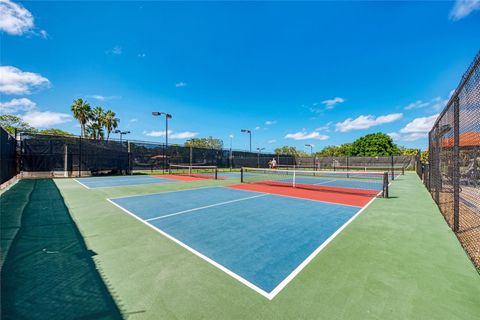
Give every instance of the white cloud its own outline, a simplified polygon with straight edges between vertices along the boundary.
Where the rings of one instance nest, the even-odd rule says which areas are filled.
[[[438,116],[438,114],[437,114],[427,117],[423,117],[417,118],[408,123],[405,127],[400,130],[401,133],[415,133],[424,132],[422,133],[428,132],[431,130]]]
[[[423,108],[428,106],[430,104],[427,102],[423,102],[422,100],[418,100],[418,101],[411,103],[404,108],[405,110],[409,110]]]
[[[423,139],[427,137],[427,133],[419,132],[412,133],[406,134],[401,134],[394,132],[390,133],[387,134],[394,140],[397,141],[415,141],[421,139]]]
[[[47,39],[49,36],[46,30],[40,30],[39,33],[42,38]]]
[[[180,83],[176,83],[175,86],[177,88],[179,88],[187,86],[187,83],[183,82],[178,82]]]
[[[172,139],[187,139],[196,137],[199,133],[195,132],[186,131],[184,132],[173,133],[171,136],[169,135]]]
[[[89,95],[88,97],[102,102],[115,99],[119,99],[121,97],[117,96],[111,96],[95,95]]]
[[[257,126],[253,129],[257,131],[261,129],[261,127],[259,126]]]
[[[456,0],[454,5],[451,11],[450,12],[450,19],[456,21],[466,17],[467,16],[474,11],[480,9],[480,0]]]
[[[328,132],[330,131],[330,127],[332,123],[333,122],[328,122],[326,125],[316,128],[315,131],[324,131]]]
[[[336,97],[332,99],[329,99],[322,101],[322,104],[324,104],[326,109],[332,109],[338,104],[345,102],[345,99],[344,99],[340,97]],[[314,105],[315,107],[315,104]]]
[[[21,116],[23,120],[29,124],[34,127],[43,128],[48,127],[59,124],[72,121],[72,116],[68,114],[64,113],[53,112],[47,111],[43,112],[39,111],[33,111],[25,114],[26,115]]]
[[[13,2],[9,0],[0,0],[0,30],[9,34],[14,35],[21,35],[33,29],[34,25],[34,19],[31,13],[21,5]]]
[[[393,122],[398,120],[403,117],[403,113],[395,113],[377,117],[370,115],[362,115],[354,119],[349,118],[342,122],[336,123],[336,131],[343,132],[347,132],[355,130],[367,129],[371,127]]]
[[[421,100],[411,103],[404,108],[405,110],[409,110],[425,108],[430,107],[428,108],[434,111],[438,111],[442,109],[447,103],[449,99],[442,99],[442,97],[436,97],[428,101],[425,102]],[[451,97],[451,92],[450,95]]]
[[[269,145],[270,144],[275,143],[278,141],[274,139],[270,139],[272,140],[268,140]]]
[[[265,120],[265,125],[272,125],[277,123],[277,121],[275,120],[267,120],[266,122]]]
[[[19,99],[13,99],[7,102],[0,102],[0,113],[15,113],[27,111],[30,111],[36,108],[36,103],[26,98],[21,98]]]
[[[133,118],[128,121],[131,123],[138,122],[138,119],[137,118]]]
[[[37,88],[48,86],[50,85],[50,81],[46,78],[38,74],[30,72],[25,72],[15,67],[11,66],[0,66],[0,93],[9,94],[27,94],[31,93],[32,89]]]
[[[230,133],[229,138],[233,139],[235,137],[233,136],[235,135],[231,134]]]
[[[285,136],[285,139],[302,140],[314,139],[315,140],[325,140],[329,139],[329,136],[325,135],[323,135],[317,132],[313,132],[309,133],[305,131],[301,131],[301,132],[294,133],[290,133]]]
[[[410,122],[403,128],[400,131],[400,133],[393,132],[388,134],[393,139],[399,141],[415,141],[421,139],[427,138],[429,132],[432,128],[439,114],[436,114],[431,116],[425,117],[416,118]]]
[[[400,134],[395,132],[390,132],[392,133],[387,133],[387,135],[391,137],[394,140],[400,140],[401,136]]]
[[[141,58],[145,58],[146,56],[146,54],[144,53],[139,53],[138,52],[137,57]]]
[[[122,47],[118,45],[117,45],[112,48],[107,50],[106,53],[106,54],[121,55],[123,52]]]
[[[170,130],[168,130],[168,137],[172,139],[187,139],[196,137],[199,133],[197,132],[186,131],[182,132],[174,132]],[[149,131],[151,132],[144,131],[144,134],[148,136],[157,137],[162,137],[166,136],[165,131]]]

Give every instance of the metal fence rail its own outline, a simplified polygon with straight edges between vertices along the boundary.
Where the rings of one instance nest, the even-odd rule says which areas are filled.
[[[429,135],[429,166],[424,175],[424,182],[440,209],[445,219],[455,233],[476,266],[480,269],[480,51],[467,71],[445,108],[439,116]]]
[[[0,127],[0,185],[14,177],[17,173],[17,153],[16,151],[17,145],[15,137],[11,136],[7,131]]]

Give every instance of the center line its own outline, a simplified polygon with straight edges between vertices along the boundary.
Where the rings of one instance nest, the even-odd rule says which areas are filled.
[[[244,198],[237,199],[229,201],[214,204],[206,206],[190,209],[170,214],[162,216],[146,219],[147,222],[165,218],[190,212],[196,211],[212,207],[219,206],[231,203],[247,200],[251,199],[265,196],[270,195],[265,193],[266,194],[262,194]]]

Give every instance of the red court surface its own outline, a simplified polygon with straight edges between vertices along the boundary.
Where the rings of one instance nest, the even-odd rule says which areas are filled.
[[[226,187],[242,190],[273,194],[300,198],[333,203],[353,206],[362,207],[368,204],[377,194],[360,194],[348,193],[332,190],[312,190],[281,186],[276,186],[256,184],[233,184]],[[344,189],[343,187],[338,189]]]

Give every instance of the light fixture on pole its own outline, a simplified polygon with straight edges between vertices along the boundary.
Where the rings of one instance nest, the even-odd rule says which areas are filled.
[[[122,131],[118,129],[116,129],[113,133],[119,134],[120,136],[120,143],[122,143],[122,139],[123,135],[125,135],[131,133],[130,131]]]
[[[251,134],[252,134],[251,130],[245,129],[241,129],[241,132],[244,133],[248,133],[249,135],[249,151],[252,152],[251,143]]]
[[[261,151],[265,149],[266,148],[256,148],[257,152],[257,167],[260,168],[260,155]]]
[[[313,145],[311,144],[305,144],[305,147],[310,147],[311,155],[313,155]]]
[[[167,160],[168,154],[167,156],[168,148],[168,119],[172,119],[172,115],[165,112],[152,112],[153,117],[154,116],[158,116],[165,115],[166,122],[165,123],[165,143],[164,162],[164,170],[167,169]]]
[[[230,141],[230,151],[229,158],[230,170],[232,169],[233,165],[233,156],[232,152],[234,151],[232,151],[233,141],[234,135],[232,134],[229,135]]]

